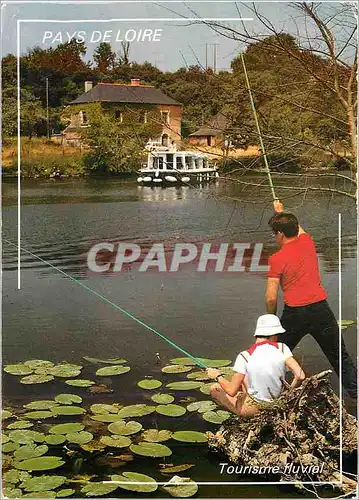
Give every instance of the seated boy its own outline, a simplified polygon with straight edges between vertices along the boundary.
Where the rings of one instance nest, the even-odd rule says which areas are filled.
[[[219,404],[234,413],[243,417],[249,417],[255,415],[259,410],[257,402],[271,402],[281,394],[286,368],[292,371],[294,377],[290,387],[294,388],[306,378],[304,372],[293,356],[287,345],[277,342],[278,334],[285,332],[278,317],[273,314],[265,314],[258,318],[255,332],[256,342],[246,351],[242,351],[237,357],[233,368],[237,373],[233,375],[230,381],[226,380],[217,369],[207,368],[207,374],[218,382],[211,387],[210,394]]]

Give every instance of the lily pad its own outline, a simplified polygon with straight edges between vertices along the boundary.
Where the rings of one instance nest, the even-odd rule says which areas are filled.
[[[11,418],[13,416],[12,412],[11,412],[7,410],[2,410],[1,415],[1,420],[5,420]]]
[[[209,368],[217,368],[224,367],[228,366],[232,364],[232,360],[224,359],[220,360],[216,360],[204,358],[202,358],[201,361]]]
[[[1,436],[1,444],[4,444],[10,441],[10,438],[7,436],[9,435],[3,434]]]
[[[15,469],[12,469],[4,474],[4,481],[7,483],[11,483],[16,484],[21,481],[24,481],[31,478],[30,474],[24,471],[20,471]]]
[[[101,376],[111,376],[118,375],[126,373],[130,371],[130,367],[129,366],[115,365],[114,366],[110,366],[101,368],[96,371],[96,375]]]
[[[44,442],[45,438],[44,434],[36,431],[30,430],[24,429],[26,430],[16,430],[9,432],[9,436],[11,440],[20,444],[29,444],[35,442]]]
[[[14,457],[18,460],[25,460],[27,459],[39,457],[45,454],[48,450],[48,446],[44,445],[40,445],[38,446],[34,444],[29,444],[21,447],[17,450],[14,453]]]
[[[79,431],[81,432],[76,432],[70,433],[66,435],[66,440],[71,443],[80,444],[80,445],[89,443],[93,439],[93,435],[89,432],[85,431]]]
[[[344,326],[349,326],[355,324],[355,321],[353,320],[346,320],[342,319],[340,323],[338,320],[338,324]]]
[[[168,404],[173,402],[175,398],[171,395],[167,394],[161,394],[160,393],[153,395],[151,398],[155,403],[160,404]]]
[[[132,405],[126,406],[119,410],[121,411],[117,414],[123,418],[130,417],[139,417],[150,414],[154,412],[156,407],[155,406],[151,406],[144,404],[135,404],[137,405]]]
[[[28,375],[29,375],[34,372],[33,371],[30,367],[24,364],[9,364],[11,365],[7,365],[4,367],[4,371],[9,374],[21,376]]]
[[[186,413],[186,409],[184,407],[177,405],[173,404],[169,404],[167,405],[158,405],[156,408],[156,412],[162,415],[173,417],[178,417],[183,415]]]
[[[180,382],[174,382],[167,384],[167,388],[174,390],[191,390],[195,389],[200,388],[202,384],[201,382],[193,381],[182,381]]]
[[[56,493],[53,491],[43,491],[45,492],[41,492],[41,498],[56,498]],[[37,492],[32,492],[24,495],[20,498],[32,498],[39,499],[39,493]]]
[[[216,411],[209,411],[202,414],[202,418],[207,421],[211,423],[217,424],[221,424],[228,419],[231,415],[231,413],[224,410],[220,410]]]
[[[189,366],[177,364],[172,364],[174,365],[169,365],[162,368],[161,371],[165,373],[175,374],[176,373],[183,373],[188,372],[192,370],[193,366]]]
[[[193,443],[203,443],[208,441],[207,436],[203,433],[196,431],[176,431],[175,433],[174,431],[172,438],[176,440],[177,441]]]
[[[87,444],[81,445],[81,448],[88,452],[99,451],[103,450],[106,446],[105,444],[100,441],[100,439],[95,439]]]
[[[99,414],[97,415],[92,415],[90,416],[91,420],[97,421],[105,423],[109,423],[118,421],[123,420],[123,417],[117,414]]]
[[[66,488],[64,489],[60,489],[62,490],[57,491],[56,496],[56,498],[59,498],[68,497],[74,494],[75,492],[75,490],[74,489]]]
[[[195,366],[198,364],[192,359],[187,357],[184,357],[180,358],[175,358],[170,360],[171,363],[173,364],[193,366]]]
[[[71,386],[78,387],[89,387],[96,384],[95,383],[95,382],[90,380],[84,379],[74,379],[72,380],[70,379],[65,381],[66,384]]]
[[[90,497],[103,496],[108,494],[114,491],[118,488],[117,484],[110,483],[94,482],[90,482],[81,489],[81,493],[85,493],[85,495]]]
[[[22,470],[34,471],[43,470],[48,470],[52,469],[57,468],[65,464],[61,457],[53,456],[47,456],[43,457],[33,458],[17,462],[14,463],[15,468]]]
[[[82,424],[78,423],[63,423],[65,424],[60,424],[52,426],[49,430],[49,433],[54,434],[60,434],[64,435],[75,432],[80,432],[86,427]]]
[[[188,380],[189,379],[193,379],[199,381],[210,380],[210,378],[207,373],[206,371],[196,371],[187,375]]]
[[[211,382],[209,383],[203,384],[200,386],[200,390],[203,394],[210,395],[210,391],[211,387],[213,384],[213,382]]]
[[[131,445],[131,439],[125,436],[121,435],[115,435],[117,434],[110,436],[103,436],[100,438],[100,442],[105,445],[111,447],[116,447],[120,448],[127,447]]]
[[[58,403],[66,405],[70,405],[73,403],[80,403],[82,402],[82,398],[80,396],[72,394],[62,393],[64,394],[60,394],[55,397],[55,401]]]
[[[29,375],[20,379],[20,383],[27,385],[35,384],[39,384],[46,383],[55,379],[53,375],[40,375],[32,374],[34,375]]]
[[[62,444],[66,441],[66,437],[64,435],[56,434],[52,434],[47,436],[46,435],[45,441],[47,444],[52,445],[58,445]]]
[[[94,404],[90,406],[91,413],[99,414],[118,413],[119,409],[120,409],[119,405],[99,404]]]
[[[8,442],[4,444],[3,444],[2,448],[2,452],[5,453],[11,453],[20,448],[20,446],[18,443],[12,442]]]
[[[24,429],[33,427],[34,425],[33,423],[25,420],[18,420],[8,425],[7,428],[8,430],[15,429]]]
[[[134,444],[130,446],[130,450],[134,453],[139,455],[153,457],[166,457],[171,455],[172,451],[166,446],[161,444],[155,443],[140,442],[138,445]]]
[[[28,412],[23,415],[24,418],[26,418],[38,420],[42,420],[48,418],[54,417],[54,413],[53,413],[50,411],[42,410],[44,411],[38,411]]]
[[[29,361],[25,361],[23,364],[34,370],[38,369],[39,368],[50,368],[54,366],[54,363],[50,361],[44,360],[27,360]]]
[[[24,408],[34,410],[48,410],[55,406],[58,406],[56,402],[52,400],[37,400],[39,401],[34,401],[25,405],[24,404]]]
[[[9,488],[8,484],[7,486],[3,488],[3,497],[1,498],[12,498],[17,499],[22,498],[22,491],[18,488]]]
[[[177,476],[173,476],[173,477],[167,484],[162,487],[163,490],[168,493],[173,497],[186,498],[194,496],[198,490],[198,485],[190,478],[186,478]]]
[[[172,466],[166,466],[160,469],[160,472],[163,474],[169,474],[181,472],[189,469],[194,467],[194,464],[180,464],[182,465]]]
[[[150,390],[156,389],[162,386],[162,382],[158,380],[152,379],[146,379],[138,382],[137,385],[143,389]]]
[[[86,413],[86,412],[83,408],[76,406],[73,405],[69,406],[61,406],[53,408],[52,410],[54,415],[78,415]]]
[[[127,363],[127,359],[117,358],[102,359],[84,356],[83,359],[90,362],[97,363],[111,364],[118,365],[122,364]]]
[[[82,366],[75,365],[69,364],[60,364],[51,368],[49,371],[50,374],[56,377],[65,378],[73,377],[77,377],[81,372]]]
[[[114,422],[108,426],[108,430],[113,434],[125,436],[134,434],[138,432],[142,429],[142,425],[138,422],[134,421],[130,421],[126,422],[124,420],[120,421]]]
[[[169,440],[172,436],[172,432],[168,430],[149,429],[144,431],[141,437],[142,437],[144,441],[156,443],[157,442],[163,442]]]
[[[187,410],[191,412],[194,411],[198,411],[199,413],[203,413],[214,409],[218,406],[211,400],[207,400],[203,401],[200,401],[194,402],[190,404],[187,406]]]
[[[144,493],[148,493],[156,491],[158,487],[157,483],[154,479],[147,475],[133,472],[125,472],[121,475],[111,475],[111,481],[118,482],[117,486],[121,488],[126,490],[139,492]],[[131,483],[129,484],[124,484],[126,482]],[[135,482],[138,484],[131,484]],[[147,484],[152,483],[154,484]]]

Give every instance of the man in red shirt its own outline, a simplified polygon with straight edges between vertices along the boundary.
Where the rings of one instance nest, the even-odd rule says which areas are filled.
[[[335,317],[326,300],[327,294],[321,283],[318,264],[318,260],[313,240],[302,228],[293,214],[284,212],[284,205],[277,199],[274,203],[275,214],[269,222],[280,250],[270,257],[266,295],[266,308],[268,313],[276,315],[279,286],[281,286],[284,296],[284,307],[281,322],[286,332],[282,338],[292,351],[305,335],[311,334],[320,346],[337,374],[339,374],[339,328]],[[352,398],[357,398],[356,372],[355,367],[346,349],[343,339],[341,339],[343,384]]]

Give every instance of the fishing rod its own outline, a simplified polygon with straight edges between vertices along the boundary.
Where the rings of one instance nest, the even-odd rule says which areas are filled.
[[[278,199],[276,195],[268,161],[262,136],[259,122],[255,105],[251,89],[246,67],[243,53],[241,51],[240,55],[243,67],[246,83],[249,94],[252,109],[254,117],[262,151],[266,170],[271,191],[273,200],[277,200]]]
[[[124,309],[103,295],[97,292],[69,274],[45,260],[41,258],[41,257],[22,247],[21,248],[22,251],[41,261],[50,267],[54,269],[68,278],[72,281],[79,285],[86,290],[104,301],[112,306],[121,312],[126,316],[130,318],[150,331],[155,334],[170,345],[184,354],[188,357],[192,359],[198,365],[206,369],[207,367],[201,359],[195,357],[174,342],[158,331],[138,318],[130,312]],[[2,239],[13,247],[18,248],[18,246],[12,242],[4,238]]]

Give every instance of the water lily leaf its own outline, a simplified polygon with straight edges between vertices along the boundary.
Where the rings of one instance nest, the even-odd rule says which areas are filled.
[[[88,452],[99,451],[103,450],[106,446],[105,444],[100,441],[100,439],[95,439],[87,444],[81,445],[81,448]]]
[[[176,373],[184,373],[189,371],[192,370],[193,366],[189,366],[177,364],[173,364],[175,365],[169,365],[162,368],[161,371],[165,373],[175,374]]]
[[[193,379],[199,381],[210,380],[210,376],[209,378],[208,375],[206,371],[196,371],[187,375],[188,380],[189,379]]]
[[[61,406],[53,408],[52,410],[54,415],[79,415],[87,412],[82,408],[78,406],[70,405],[72,406]]]
[[[63,423],[65,424],[60,424],[52,426],[49,430],[49,433],[54,434],[60,434],[64,435],[75,432],[80,432],[86,427],[82,424],[78,423]]]
[[[7,426],[7,429],[11,430],[12,429],[24,429],[33,427],[34,424],[25,420],[19,420],[12,423]]]
[[[355,324],[355,321],[353,320],[346,320],[342,319],[340,323],[338,320],[338,325],[347,326],[349,326]]]
[[[9,439],[8,435],[4,434],[1,434],[1,444],[4,444],[10,441],[10,437]]]
[[[105,445],[111,447],[117,447],[121,448],[130,446],[131,442],[131,439],[127,437],[122,435],[117,435],[115,434],[111,436],[103,436],[100,438],[100,442]]]
[[[23,364],[34,370],[38,369],[39,368],[50,368],[54,366],[54,363],[50,361],[44,360],[27,360],[29,361],[25,361]]]
[[[45,492],[41,492],[41,499],[46,498],[56,498],[56,493],[52,491],[43,491]],[[39,499],[39,493],[37,492],[32,492],[24,495],[20,498],[32,498]]]
[[[18,443],[12,442],[8,442],[4,444],[3,444],[2,448],[2,452],[5,453],[11,453],[18,449],[19,449],[20,445]]]
[[[115,365],[113,366],[109,366],[101,368],[96,371],[96,375],[101,376],[113,376],[122,374],[126,373],[130,371],[130,367],[129,366]]]
[[[98,404],[94,404],[90,406],[90,410],[94,413],[96,414],[100,414],[117,413],[121,407],[120,405]]]
[[[44,442],[45,438],[45,435],[39,432],[31,430],[14,430],[9,433],[9,436],[11,440],[17,443],[22,444],[30,444],[34,442]]]
[[[11,418],[13,416],[12,412],[11,412],[7,410],[2,410],[1,415],[1,420],[5,420]]]
[[[57,490],[56,497],[59,498],[68,497],[74,494],[75,492],[75,490],[74,489],[66,488],[67,489],[62,489],[58,491]]]
[[[32,374],[34,375],[29,375],[20,379],[20,383],[27,385],[34,384],[39,384],[46,383],[55,379],[53,375],[40,375]]]
[[[209,411],[202,414],[202,418],[207,421],[216,424],[221,424],[228,419],[231,415],[231,413],[224,410],[219,410],[217,411]]]
[[[34,444],[29,444],[21,447],[17,450],[14,453],[14,457],[18,460],[25,460],[27,459],[39,457],[45,454],[48,450],[48,446],[44,445],[40,445],[38,446]]]
[[[30,367],[22,363],[20,364],[14,364],[6,365],[3,370],[7,373],[14,375],[29,375],[34,372],[33,371]]]
[[[90,380],[84,379],[75,379],[73,380],[69,379],[71,380],[67,380],[64,382],[68,385],[76,387],[89,387],[96,384],[95,383],[95,382]]]
[[[70,405],[73,403],[80,403],[82,402],[82,398],[81,397],[77,395],[64,393],[65,394],[60,394],[55,397],[55,401],[58,403],[66,405]]]
[[[89,388],[89,392],[93,394],[106,393],[112,393],[113,391],[114,390],[110,388],[104,384],[94,384],[93,386]]]
[[[143,432],[142,437],[144,441],[151,442],[161,442],[166,441],[170,439],[172,435],[172,432],[168,430],[148,429]]]
[[[61,457],[53,456],[47,456],[43,457],[32,458],[27,460],[16,462],[14,462],[15,468],[22,470],[28,470],[32,471],[43,470],[48,470],[52,469],[57,468],[65,464]]]
[[[124,420],[120,421],[114,422],[108,426],[108,430],[112,433],[118,435],[122,435],[124,436],[134,434],[138,432],[142,429],[142,425],[138,422],[134,421],[125,422]]]
[[[170,389],[177,390],[191,390],[199,388],[202,384],[201,382],[193,381],[182,381],[180,382],[175,382],[167,384],[166,387]]]
[[[69,364],[60,364],[51,368],[49,371],[50,374],[56,377],[66,378],[73,377],[77,377],[81,372],[82,366],[75,365]]]
[[[203,384],[200,386],[200,390],[203,394],[210,395],[210,391],[211,387],[213,384],[213,382],[211,382],[209,383]]]
[[[162,382],[161,381],[152,379],[152,380],[145,379],[138,382],[137,385],[143,389],[150,390],[160,388],[158,387],[162,386]]]
[[[3,490],[3,495],[5,495],[1,498],[12,498],[17,499],[22,497],[22,491],[18,488],[13,488],[5,487]]]
[[[116,486],[126,490],[139,492],[143,493],[147,493],[156,491],[158,487],[157,483],[154,479],[147,475],[133,472],[125,472],[121,475],[112,475],[110,480],[116,482],[120,483]],[[139,484],[122,484],[127,482],[132,483],[136,482]],[[154,483],[152,484],[140,484],[142,483]]]
[[[216,360],[204,358],[201,358],[201,361],[207,366],[205,367],[217,368],[224,367],[228,366],[232,364],[232,360],[225,359],[220,360]]]
[[[183,415],[186,413],[186,409],[184,407],[177,405],[173,404],[169,404],[167,405],[158,405],[156,408],[156,412],[162,415],[174,417],[178,417]]]
[[[50,409],[55,406],[57,406],[56,402],[52,400],[37,400],[39,401],[34,401],[25,405],[24,404],[24,408],[34,410],[46,410]]]
[[[178,441],[184,442],[199,443],[207,442],[207,436],[203,433],[196,431],[176,431],[175,433],[174,431],[172,438]]]
[[[130,449],[133,453],[144,456],[157,457],[166,457],[171,455],[172,451],[166,446],[161,444],[155,443],[141,442],[136,445],[134,444],[130,446]]]
[[[24,471],[20,471],[15,469],[12,469],[4,474],[4,481],[7,483],[11,483],[16,484],[21,481],[24,481],[31,478],[30,474]]]
[[[108,483],[96,482],[90,482],[85,486],[81,489],[81,493],[85,493],[86,495],[90,497],[95,496],[103,496],[108,494],[114,491],[118,488],[117,484]]]
[[[189,469],[194,467],[194,464],[181,464],[183,465],[171,466],[166,466],[161,468],[160,471],[163,474],[169,474],[181,472]]]
[[[28,412],[23,415],[24,418],[34,419],[36,420],[40,420],[52,417],[54,417],[54,413],[44,410],[42,411],[38,411]]]
[[[214,409],[218,406],[211,400],[207,400],[203,401],[200,401],[194,402],[190,404],[187,406],[187,410],[191,412],[194,411],[198,411],[199,413],[203,413]]]
[[[123,419],[124,418],[120,415],[116,414],[99,414],[97,415],[92,415],[89,417],[93,420],[105,423],[109,423],[118,421]]]
[[[192,359],[187,357],[183,357],[181,358],[175,358],[170,360],[171,364],[185,365],[190,366],[194,366],[198,364]]]
[[[192,496],[196,494],[198,490],[198,486],[193,480],[189,478],[185,478],[177,476],[173,476],[173,477],[166,485],[161,488],[168,493],[173,497],[187,498]]]
[[[45,441],[47,444],[52,445],[58,445],[62,444],[66,441],[66,437],[63,435],[57,434],[54,434],[46,436]]]
[[[156,407],[155,406],[151,406],[144,404],[135,404],[137,405],[132,405],[126,406],[121,409],[120,410],[118,414],[119,415],[123,418],[130,417],[138,417],[150,414],[154,412]]]
[[[118,358],[114,358],[104,359],[94,358],[85,356],[82,358],[90,362],[96,363],[113,364],[118,365],[122,364],[127,363],[127,360],[126,359]]]
[[[173,402],[175,398],[171,395],[167,394],[161,394],[160,393],[153,395],[151,398],[155,403],[160,404],[168,404]]]

